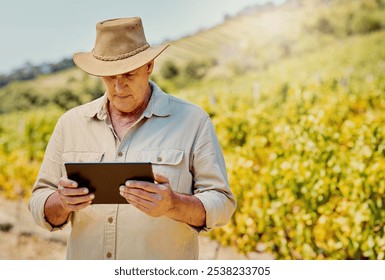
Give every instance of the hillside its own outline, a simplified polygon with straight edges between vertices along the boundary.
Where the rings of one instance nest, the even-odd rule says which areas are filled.
[[[227,18],[222,24],[181,39],[171,42],[171,47],[157,59],[154,74],[154,79],[162,84],[169,90],[178,92],[187,87],[196,80],[205,82],[213,80],[234,79],[248,75],[259,74],[270,77],[272,68],[285,69],[286,60],[297,60],[297,65],[302,63],[301,56],[317,56],[326,48],[333,48],[356,37],[365,44],[366,33],[381,30],[385,25],[385,21],[383,3],[380,10],[376,5],[376,1],[356,1],[352,3],[348,1],[290,1],[284,5],[276,7],[268,5],[264,7],[253,7],[232,18]],[[103,89],[100,81],[87,75],[76,69],[70,69],[48,75],[42,75],[35,80],[23,82],[15,82],[5,87],[0,89],[0,98],[4,101],[0,105],[0,113],[27,108],[44,106],[51,103],[67,108],[91,99],[103,93]],[[338,68],[344,68],[347,60],[339,61]],[[64,105],[66,99],[70,99],[70,105]],[[302,65],[316,65],[313,63],[305,63]]]
[[[212,118],[225,156],[230,184],[238,200],[237,210],[229,224],[210,233],[220,244],[233,246],[241,253],[262,252],[272,254],[278,259],[385,259],[384,199],[385,185],[385,47],[385,0],[333,0],[308,1],[294,0],[278,7],[251,8],[219,25],[173,42],[171,47],[158,59],[153,79],[169,92],[191,101],[204,108]],[[42,159],[47,142],[57,119],[63,111],[103,94],[103,87],[98,79],[90,77],[75,68],[50,75],[43,75],[34,81],[16,82],[0,89],[0,136],[0,194],[9,198],[28,197]]]

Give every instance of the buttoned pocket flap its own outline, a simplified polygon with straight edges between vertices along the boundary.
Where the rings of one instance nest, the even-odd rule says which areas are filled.
[[[184,153],[183,150],[173,149],[158,149],[154,150],[148,150],[140,151],[138,155],[138,161],[145,162],[151,162],[152,164],[153,172],[167,177],[169,179],[171,188],[177,191],[179,186],[179,182],[182,164],[183,157]]]
[[[101,162],[103,157],[104,153],[98,152],[66,152],[62,154],[62,164],[61,168],[62,170],[62,174],[67,174],[66,171],[65,166],[64,164],[68,162]]]
[[[66,152],[62,154],[63,163],[70,162],[100,162],[102,159],[104,153],[98,152]]]
[[[139,152],[138,161],[147,162],[151,162],[152,164],[161,165],[178,165],[182,162],[184,152],[182,150],[174,149],[161,149],[157,150],[148,150]]]

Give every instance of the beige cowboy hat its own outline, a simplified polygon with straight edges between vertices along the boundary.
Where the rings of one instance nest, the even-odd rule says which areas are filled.
[[[94,48],[91,52],[74,53],[73,60],[77,67],[90,74],[96,76],[114,76],[132,71],[144,65],[159,56],[169,45],[150,46],[146,40],[141,19],[137,16],[132,18],[121,18],[108,20],[97,23],[96,28],[96,38]]]

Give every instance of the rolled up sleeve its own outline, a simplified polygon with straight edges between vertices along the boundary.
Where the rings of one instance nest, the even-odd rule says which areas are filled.
[[[58,181],[61,176],[62,178],[61,165],[61,153],[60,155],[61,147],[61,123],[60,119],[54,130],[46,149],[45,155],[36,181],[33,187],[31,196],[29,202],[28,207],[36,224],[41,227],[50,231],[53,231],[61,229],[67,224],[70,218],[62,225],[54,228],[45,218],[44,210],[45,204],[49,196],[57,190]]]
[[[236,208],[236,200],[229,186],[224,158],[213,126],[211,121],[208,116],[204,122],[202,128],[197,136],[194,148],[193,159],[194,187],[194,194],[202,203],[206,212],[206,226],[201,230],[209,231],[215,227],[222,226],[228,223]]]

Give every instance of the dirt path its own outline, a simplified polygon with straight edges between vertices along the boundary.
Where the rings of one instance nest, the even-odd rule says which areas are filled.
[[[52,233],[42,229],[35,225],[24,201],[12,201],[6,200],[0,197],[0,260],[30,260],[34,259],[41,260],[56,260],[65,259],[66,243],[70,228],[68,227],[62,231],[52,232]],[[247,257],[238,253],[234,248],[221,246],[216,242],[205,236],[200,237],[200,259],[207,260],[211,260],[216,259],[225,260],[268,259],[272,259],[272,256],[268,254],[252,254]]]

